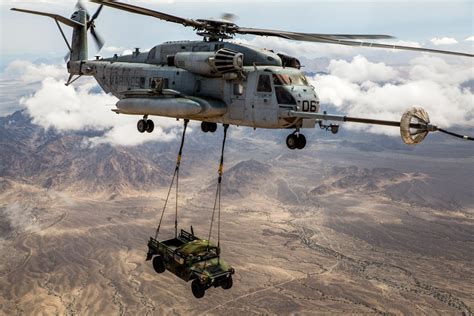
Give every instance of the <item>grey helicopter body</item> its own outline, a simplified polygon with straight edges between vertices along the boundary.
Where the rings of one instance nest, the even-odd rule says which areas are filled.
[[[220,123],[260,128],[289,128],[296,124],[295,118],[284,118],[279,111],[296,110],[304,106],[305,111],[319,112],[319,100],[313,86],[309,85],[303,74],[298,68],[284,67],[280,56],[272,52],[234,43],[215,41],[206,42],[202,41],[164,43],[156,46],[147,53],[136,52],[126,56],[118,56],[101,60],[83,62],[76,73],[93,75],[105,92],[110,93],[120,99],[114,112],[124,114],[175,117],[212,123]],[[222,65],[209,64],[209,60],[219,60],[221,57]],[[294,82],[280,80],[277,78],[290,79]]]
[[[365,46],[430,52],[473,57],[471,54],[420,48],[354,41],[353,39],[386,39],[392,36],[380,35],[315,34],[246,28],[242,28],[229,21],[221,20],[190,20],[128,4],[113,1],[93,0],[101,6],[91,18],[81,3],[70,19],[53,14],[21,9],[12,10],[51,17],[55,20],[69,48],[67,68],[70,75],[67,84],[71,83],[81,76],[93,76],[106,93],[111,93],[119,99],[113,111],[119,114],[138,115],[142,116],[137,125],[139,132],[153,132],[154,124],[148,116],[159,116],[201,121],[201,127],[204,132],[215,132],[218,123],[259,128],[294,129],[285,142],[290,149],[303,149],[307,141],[299,129],[319,127],[337,133],[339,125],[323,123],[328,120],[395,126],[400,126],[404,143],[415,144],[421,142],[429,131],[441,130],[429,123],[428,115],[421,109],[412,109],[405,113],[405,121],[399,122],[365,119],[320,113],[319,99],[314,87],[310,85],[304,74],[300,69],[301,65],[297,58],[246,45],[225,41],[237,34],[251,34],[261,36],[275,36],[287,39],[354,46]],[[153,17],[195,28],[204,40],[167,42],[156,46],[147,52],[141,52],[137,48],[133,54],[88,60],[88,44],[87,37],[89,29],[101,48],[102,41],[95,32],[95,20],[104,5],[129,12]],[[68,42],[58,22],[73,27],[72,43]]]

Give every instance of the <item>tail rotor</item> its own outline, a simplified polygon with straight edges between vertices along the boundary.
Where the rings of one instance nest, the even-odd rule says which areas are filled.
[[[104,41],[95,29],[96,25],[95,26],[95,21],[98,17],[104,5],[100,5],[96,12],[91,16],[81,0],[76,3],[75,7],[76,11],[71,18],[73,19],[77,12],[84,12],[86,17],[86,22],[85,20],[86,27],[86,31],[90,31],[90,33],[97,47],[98,52],[104,45]],[[70,50],[63,59],[67,62],[70,58],[72,53]]]
[[[88,11],[83,4],[83,1],[79,0],[76,4],[76,9],[78,10],[82,10],[86,12],[88,18],[87,25],[87,30],[91,29],[90,30],[91,34],[99,50],[103,47],[104,43],[102,37],[98,35],[98,34],[95,30],[95,21],[100,14],[103,7],[103,5],[100,5],[94,14],[91,17]]]

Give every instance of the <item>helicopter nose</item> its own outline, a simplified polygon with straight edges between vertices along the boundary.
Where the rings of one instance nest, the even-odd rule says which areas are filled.
[[[319,102],[320,104],[319,98],[315,92],[315,91],[308,87],[304,87],[306,88],[299,88],[301,89],[295,88],[293,91],[293,95],[297,103],[297,107],[299,111],[308,112],[318,112],[319,110]]]

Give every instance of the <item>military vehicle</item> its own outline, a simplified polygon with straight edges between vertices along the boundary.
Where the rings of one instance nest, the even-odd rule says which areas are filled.
[[[149,116],[160,116],[201,121],[202,132],[215,132],[218,123],[259,128],[294,130],[285,140],[290,149],[305,148],[306,140],[300,129],[319,127],[334,133],[338,132],[340,126],[326,121],[340,121],[383,125],[400,127],[403,141],[408,144],[419,144],[429,132],[436,131],[447,132],[429,123],[428,114],[421,109],[411,109],[406,112],[402,121],[375,120],[320,113],[320,102],[315,88],[310,85],[301,69],[301,63],[297,58],[268,50],[226,41],[238,34],[277,37],[292,40],[352,46],[360,46],[436,53],[470,57],[474,55],[460,52],[359,41],[369,39],[392,39],[387,35],[343,34],[316,34],[241,27],[230,21],[222,19],[188,19],[121,2],[108,0],[91,0],[101,6],[91,17],[80,1],[70,19],[54,14],[14,8],[12,10],[51,17],[55,20],[69,49],[67,67],[70,76],[66,84],[70,84],[82,76],[93,76],[106,93],[111,93],[119,99],[114,110],[117,114],[139,115],[144,117],[137,122],[137,131],[152,133],[155,125]],[[159,19],[193,28],[203,37],[203,41],[185,41],[167,42],[156,46],[146,53],[137,49],[129,55],[88,60],[88,48],[87,33],[89,29],[100,50],[104,42],[95,30],[95,22],[104,5],[109,7]],[[72,43],[68,43],[59,22],[73,28]],[[472,140],[472,138],[454,134],[454,136]]]
[[[235,272],[233,268],[220,259],[220,248],[211,243],[207,240],[200,239],[192,233],[182,230],[176,238],[167,240],[159,241],[151,236],[148,245],[148,251],[146,260],[152,260],[154,270],[158,273],[163,273],[166,269],[186,282],[192,281],[191,287],[193,295],[197,298],[201,298],[205,295],[205,291],[211,287],[221,287],[224,289],[230,289],[233,284],[232,276]]]

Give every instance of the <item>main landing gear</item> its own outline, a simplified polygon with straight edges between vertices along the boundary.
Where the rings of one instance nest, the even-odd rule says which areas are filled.
[[[137,124],[137,128],[140,133],[148,132],[149,133],[153,132],[154,128],[154,123],[152,120],[148,120],[146,114],[143,119],[139,120]]]
[[[201,125],[201,130],[206,133],[209,132],[214,133],[217,129],[217,125],[216,123],[208,122],[202,122]]]
[[[303,149],[306,145],[306,139],[304,135],[296,131],[295,132],[287,136],[286,143],[288,147],[288,148],[293,150],[296,149]]]

